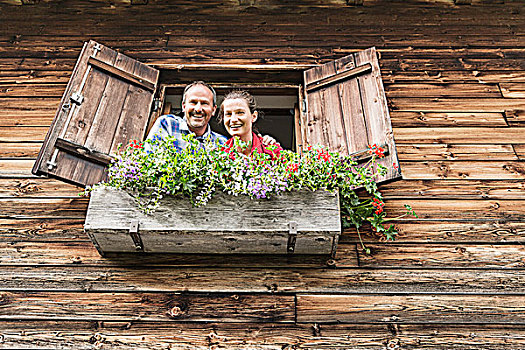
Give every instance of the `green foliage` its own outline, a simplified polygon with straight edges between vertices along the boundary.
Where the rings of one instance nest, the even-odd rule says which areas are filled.
[[[293,191],[305,188],[314,191],[318,190],[339,191],[342,224],[343,228],[355,227],[361,240],[360,228],[367,223],[381,236],[387,240],[393,240],[397,233],[395,227],[387,222],[398,218],[387,218],[382,196],[375,181],[377,177],[386,174],[386,168],[376,162],[378,157],[384,156],[382,149],[374,145],[370,149],[373,158],[365,164],[359,164],[349,157],[328,150],[319,146],[309,146],[300,154],[289,151],[280,151],[273,161],[268,154],[254,152],[250,158],[237,151],[247,146],[237,139],[233,146],[228,148],[208,143],[202,144],[191,135],[185,138],[189,146],[181,150],[176,148],[172,138],[147,140],[145,145],[134,140],[126,147],[119,152],[109,169],[109,179],[105,185],[128,191],[135,195],[141,209],[145,212],[154,211],[162,197],[168,195],[186,196],[195,206],[205,205],[216,191],[226,192],[234,196],[245,195],[258,199],[272,197],[286,191]],[[407,215],[417,216],[410,206],[406,204]]]

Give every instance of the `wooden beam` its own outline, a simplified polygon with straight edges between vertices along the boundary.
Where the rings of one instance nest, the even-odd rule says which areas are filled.
[[[455,5],[470,5],[472,4],[472,0],[454,0]]]
[[[348,0],[346,1],[347,5],[352,6],[362,6],[363,4],[363,0]]]

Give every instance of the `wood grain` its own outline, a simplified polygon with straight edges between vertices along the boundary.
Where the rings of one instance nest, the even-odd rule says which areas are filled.
[[[333,349],[335,345],[347,349],[377,349],[385,346],[424,349],[440,349],[444,346],[448,349],[458,350],[468,348],[475,344],[477,349],[503,350],[520,347],[524,336],[523,325],[486,325],[466,324],[460,325],[406,324],[320,324],[314,323],[296,324],[226,323],[165,323],[140,321],[128,322],[102,321],[43,321],[22,324],[15,321],[3,321],[0,325],[1,329],[0,333],[6,346],[14,348],[26,348],[37,344],[42,347],[57,349],[92,349],[96,346],[108,349],[148,349],[173,348],[206,350],[211,347],[224,348],[281,350],[285,347],[294,347],[308,349]]]
[[[384,294],[389,295],[403,293],[429,293],[452,294],[456,293],[481,294],[522,294],[525,290],[524,284],[525,274],[524,270],[496,269],[491,270],[467,269],[428,269],[422,268],[408,269],[386,268],[382,269],[366,268],[342,268],[331,269],[310,267],[306,268],[286,269],[255,267],[245,267],[230,268],[227,273],[220,267],[201,267],[197,272],[194,267],[160,266],[137,266],[133,269],[117,266],[86,266],[82,265],[62,265],[59,270],[53,266],[3,266],[0,275],[3,291],[61,291],[98,293],[103,292],[153,292],[172,293],[176,292],[199,293],[255,293],[276,294],[309,293]]]
[[[212,300],[205,295],[173,293],[82,293],[60,292],[0,292],[0,300],[2,300],[2,312],[0,320],[30,319],[35,320],[69,320],[73,316],[76,320],[125,321],[193,321],[208,322],[212,321],[227,322],[261,322],[288,323],[293,322],[295,308],[293,296],[243,295],[236,294],[224,295],[216,295]]]
[[[520,323],[525,309],[516,306],[523,303],[525,296],[503,295],[472,296],[468,295],[412,295],[408,296],[360,295],[297,295],[297,322],[302,323],[308,322],[331,323],[384,323],[388,322],[405,323],[453,323],[457,324],[472,323]]]

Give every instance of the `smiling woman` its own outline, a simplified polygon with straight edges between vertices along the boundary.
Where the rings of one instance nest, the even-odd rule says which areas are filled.
[[[232,147],[235,139],[237,138],[246,143],[248,147],[238,150],[248,156],[255,151],[268,154],[273,158],[277,157],[281,148],[279,144],[272,145],[271,147],[264,147],[262,140],[259,136],[254,133],[253,125],[258,119],[257,104],[254,97],[246,91],[239,90],[231,92],[226,95],[221,105],[218,117],[219,122],[223,122],[224,126],[226,130],[232,138],[226,144],[227,147]]]

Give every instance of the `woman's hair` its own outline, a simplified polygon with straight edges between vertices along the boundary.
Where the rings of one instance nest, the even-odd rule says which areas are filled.
[[[221,104],[217,117],[218,121],[222,123],[224,118],[224,101],[231,99],[240,99],[245,100],[247,104],[252,115],[257,109],[257,105],[255,99],[248,91],[242,90],[235,90],[228,93]]]

